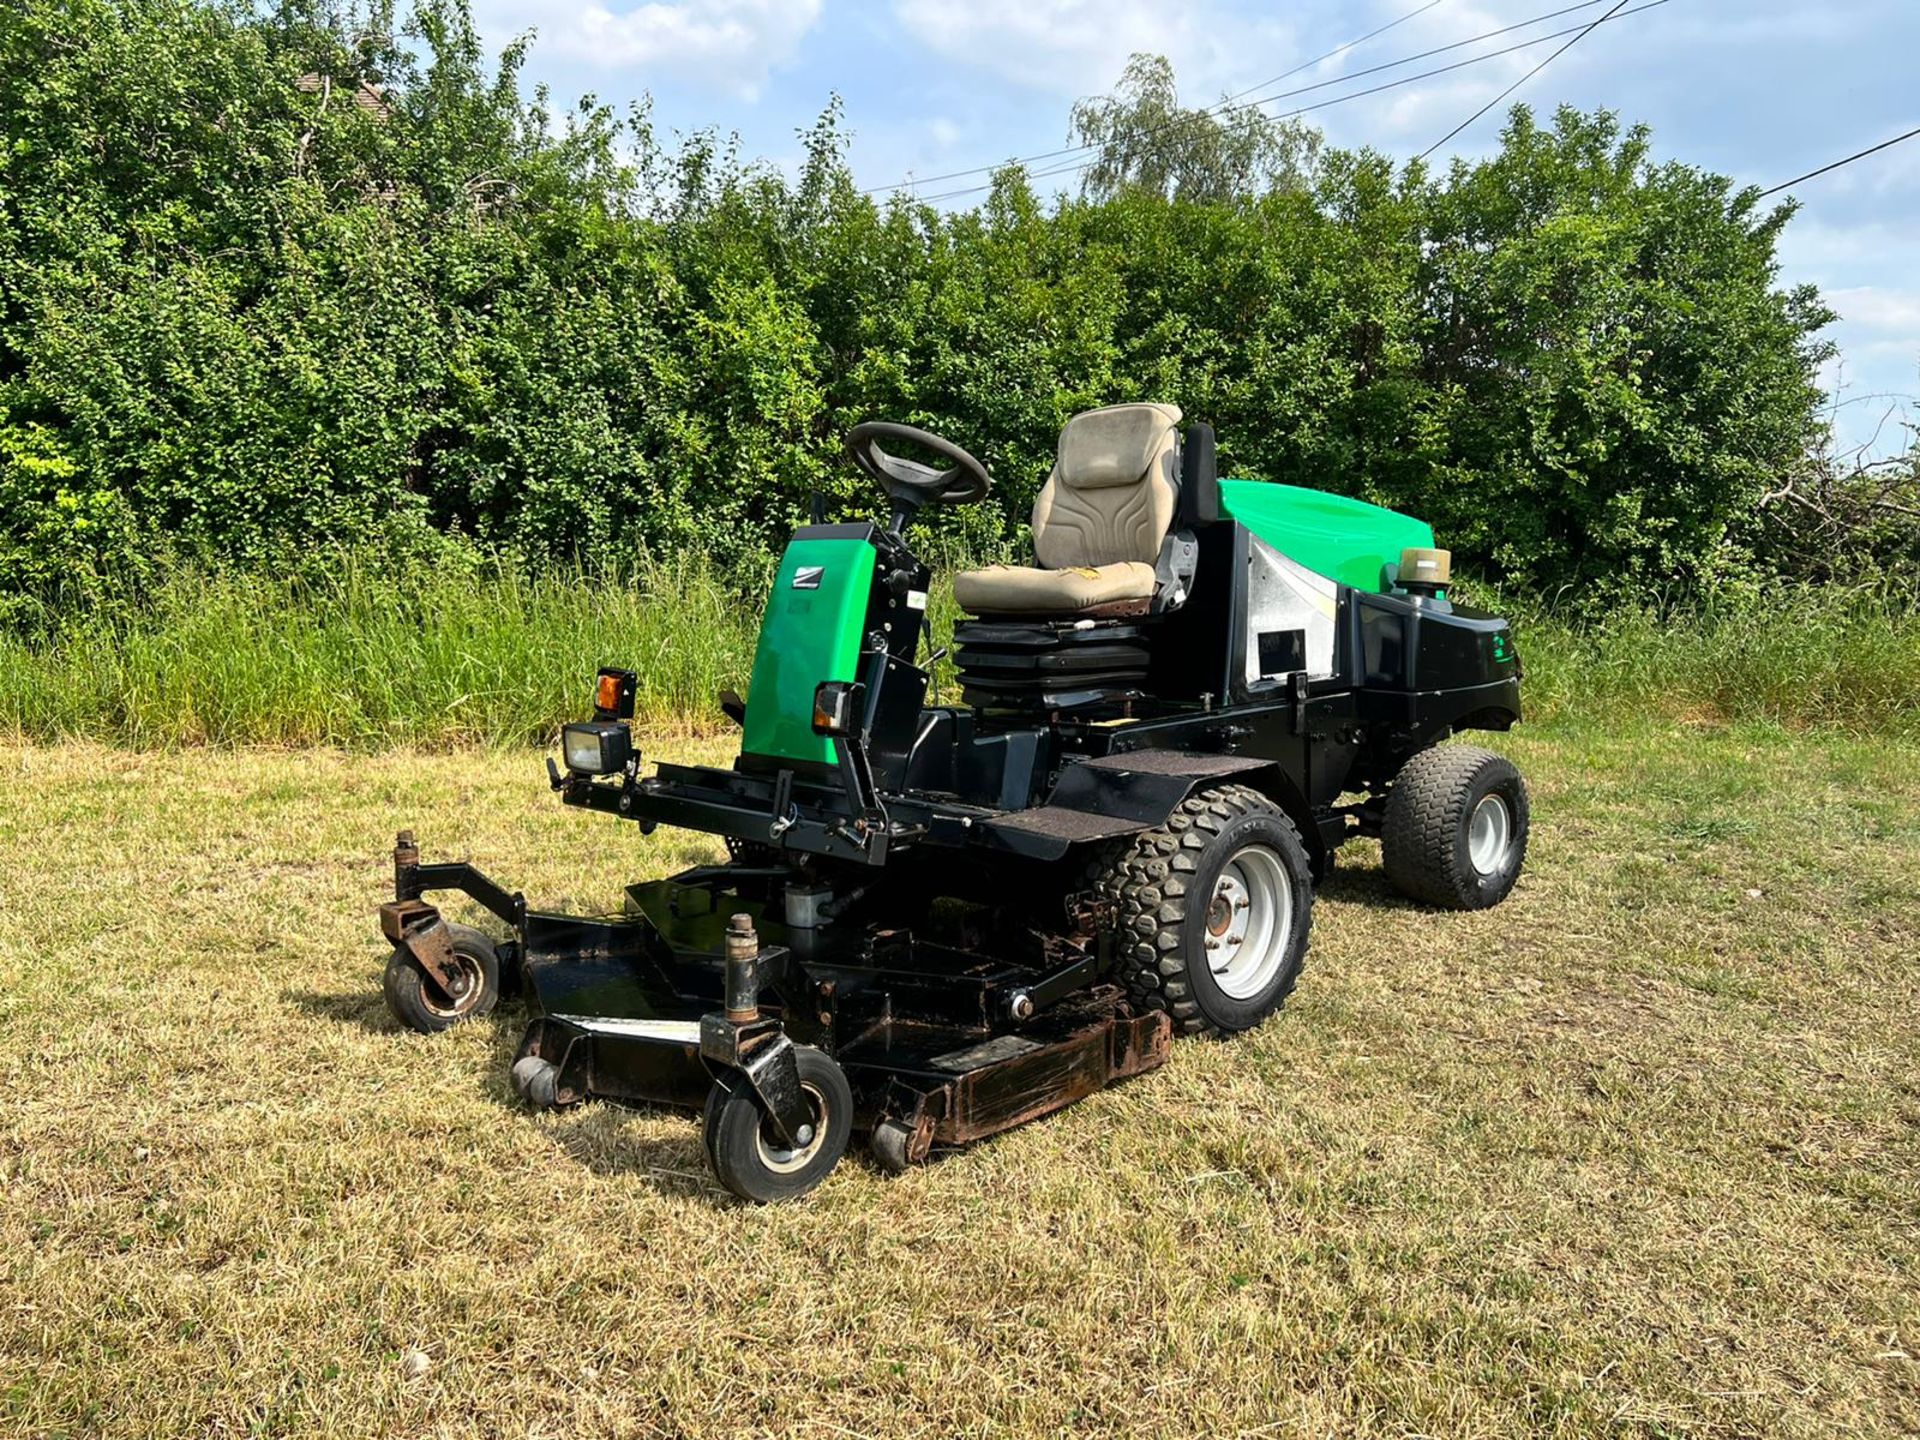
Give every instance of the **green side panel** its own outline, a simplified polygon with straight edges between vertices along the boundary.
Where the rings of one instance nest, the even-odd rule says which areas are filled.
[[[831,739],[815,735],[811,727],[814,694],[819,683],[856,679],[862,635],[878,555],[866,540],[796,538],[787,546],[766,607],[746,702],[743,749],[748,753],[797,761],[836,762]],[[795,581],[803,569],[819,569],[817,588],[796,588]]]
[[[1281,484],[1241,479],[1220,481],[1221,500],[1227,512],[1262,540],[1307,569],[1357,589],[1377,593],[1384,590],[1383,566],[1398,564],[1402,549],[1436,544],[1429,524],[1383,507],[1331,493]]]

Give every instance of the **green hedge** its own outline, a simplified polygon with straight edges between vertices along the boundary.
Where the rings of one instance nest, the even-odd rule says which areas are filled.
[[[396,42],[351,34],[318,4],[265,9],[182,0],[19,0],[0,9],[0,604],[17,629],[145,594],[172,554],[284,573],[338,542],[413,558],[458,535],[615,570],[639,554],[754,557],[823,494],[836,512],[871,504],[836,453],[848,425],[877,415],[930,425],[982,454],[999,478],[993,504],[946,517],[953,542],[981,548],[1016,536],[1067,414],[1122,398],[1166,398],[1216,425],[1231,472],[1340,490],[1427,517],[1464,563],[1526,590],[1686,585],[1753,565],[1751,514],[1768,481],[1818,437],[1819,299],[1776,286],[1774,242],[1788,214],[1693,168],[1651,159],[1648,137],[1603,114],[1560,113],[1547,128],[1516,110],[1493,159],[1438,175],[1370,153],[1326,153],[1309,188],[1202,205],[1131,193],[1105,203],[1039,199],[1019,171],[1004,172],[979,208],[953,213],[856,191],[833,108],[811,134],[797,180],[738,162],[711,136],[663,149],[642,113],[624,121],[591,106],[561,117],[517,93],[517,51],[491,69],[460,4],[426,0]]]

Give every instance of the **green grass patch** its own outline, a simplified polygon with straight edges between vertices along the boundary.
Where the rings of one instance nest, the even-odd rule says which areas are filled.
[[[1671,610],[1622,609],[1584,617],[1521,603],[1512,608],[1526,674],[1525,696],[1529,709],[1538,718],[1605,721],[1631,716],[1707,724],[1758,723],[1794,728],[1826,728],[1861,734],[1920,735],[1920,609],[1911,593],[1783,584],[1760,597]]]
[[[405,573],[354,555],[304,563],[285,577],[177,570],[136,611],[64,619],[38,638],[0,637],[0,733],[32,742],[83,738],[146,749],[202,744],[331,744],[362,750],[390,745],[539,744],[582,711],[594,668],[616,662],[639,671],[638,716],[649,729],[699,733],[719,728],[718,691],[746,688],[767,574],[723,571],[701,556],[646,562],[613,576],[456,552],[446,564]],[[1793,588],[1753,601],[1668,613],[1624,609],[1589,617],[1519,602],[1512,605],[1524,665],[1527,718],[1536,724],[1618,726],[1639,721],[1829,729],[1866,735],[1920,735],[1920,616],[1909,599],[1834,589]],[[935,645],[945,645],[956,615],[942,562],[931,611]],[[954,699],[950,661],[937,666],[936,693]]]

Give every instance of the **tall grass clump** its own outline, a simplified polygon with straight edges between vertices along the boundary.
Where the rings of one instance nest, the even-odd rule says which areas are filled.
[[[1639,718],[1709,724],[1766,723],[1791,728],[1830,728],[1859,733],[1920,736],[1920,598],[1896,590],[1782,583],[1757,596],[1709,597],[1683,608],[1621,607],[1582,614],[1521,601],[1498,607],[1513,615],[1526,675],[1523,692],[1529,720],[1577,723]]]
[[[542,743],[587,708],[592,674],[603,663],[638,671],[637,720],[652,734],[718,729],[718,691],[745,688],[769,575],[764,566],[723,569],[703,554],[639,563],[622,575],[534,566],[515,558],[451,546],[441,563],[400,565],[351,552],[307,561],[283,577],[174,569],[139,610],[67,617],[34,638],[0,637],[0,732],[35,741],[87,738],[136,747],[235,744],[378,746]],[[1910,595],[1826,586],[1780,586],[1759,598],[1711,599],[1685,607],[1578,610],[1513,598],[1473,597],[1514,618],[1526,675],[1522,694],[1529,724],[1750,723],[1920,737],[1920,607]],[[966,557],[940,552],[929,613],[932,652],[947,645],[957,613],[947,576]],[[934,665],[935,699],[957,699],[950,658]]]
[[[601,664],[627,664],[638,671],[637,718],[651,730],[699,727],[719,720],[714,696],[723,687],[745,685],[760,605],[752,576],[724,576],[700,560],[644,563],[617,577],[529,566],[508,558],[469,559],[400,576],[346,554],[335,564],[308,564],[293,578],[178,570],[154,587],[151,602],[134,614],[66,619],[38,639],[0,639],[0,729],[35,739],[91,738],[139,747],[221,744],[538,744],[589,705],[593,672]]]

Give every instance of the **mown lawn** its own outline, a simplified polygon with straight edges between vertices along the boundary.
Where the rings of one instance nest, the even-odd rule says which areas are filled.
[[[383,950],[373,923],[394,828],[413,823],[430,852],[468,854],[545,904],[611,908],[622,884],[711,854],[701,839],[655,837],[554,804],[532,753],[119,752],[81,747],[0,749],[0,1024],[10,1079],[0,1111],[0,1431],[10,1435],[1195,1435],[1840,1435],[1920,1430],[1920,746],[1762,733],[1552,731],[1503,741],[1534,780],[1536,830],[1529,874],[1506,907],[1477,916],[1429,914],[1393,899],[1361,845],[1322,894],[1307,977],[1283,1016],[1232,1044],[1181,1043],[1170,1066],[1047,1121],[894,1179],[853,1158],[807,1203],[755,1211],[729,1202],[710,1181],[690,1119],[604,1107],[534,1118],[514,1102],[505,1079],[520,1012],[435,1040],[397,1032],[377,998]]]

